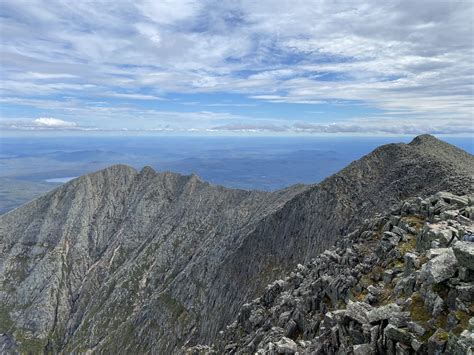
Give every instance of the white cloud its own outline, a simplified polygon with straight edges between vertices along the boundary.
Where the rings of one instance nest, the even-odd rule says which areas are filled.
[[[474,127],[463,122],[451,122],[442,124],[425,120],[413,122],[411,121],[402,121],[391,119],[369,119],[367,120],[357,120],[323,124],[319,124],[304,122],[296,122],[290,125],[266,124],[231,124],[213,127],[212,130],[217,132],[266,133],[264,132],[275,133],[312,134],[384,134],[407,135],[416,135],[428,133],[433,134],[474,134]]]
[[[97,128],[92,127],[80,126],[75,122],[58,119],[54,118],[45,117],[32,120],[28,119],[14,120],[4,120],[0,121],[0,129],[2,130],[9,131],[13,130],[18,131],[82,131],[97,130]]]
[[[65,128],[69,128],[76,127],[77,123],[54,118],[38,118],[33,121],[33,125],[34,124],[40,127]]]

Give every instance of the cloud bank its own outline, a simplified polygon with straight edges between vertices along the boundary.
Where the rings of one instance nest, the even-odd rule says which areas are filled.
[[[11,121],[27,115],[32,127],[71,128],[52,121],[35,121],[39,112],[66,122],[77,122],[77,126],[92,126],[104,129],[152,129],[168,125],[177,130],[196,128],[196,118],[200,120],[197,129],[211,129],[221,126],[233,131],[240,127],[269,125],[268,131],[286,129],[329,133],[362,130],[382,133],[389,131],[445,133],[472,131],[474,103],[473,3],[469,1],[367,1],[363,3],[307,0],[216,1],[170,0],[111,1],[21,0],[3,0],[0,19],[2,32],[0,93],[3,99],[2,120]],[[345,116],[333,124],[335,111],[342,105],[354,108],[354,114]],[[324,106],[325,115],[303,115],[307,105]],[[187,110],[188,104],[194,102],[214,110]],[[284,117],[274,113],[287,104],[293,110]]]

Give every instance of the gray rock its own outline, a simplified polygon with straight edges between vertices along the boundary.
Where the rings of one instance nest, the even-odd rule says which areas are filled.
[[[419,268],[420,265],[418,256],[415,254],[411,253],[407,253],[404,255],[405,267],[405,274],[409,274],[415,270]]]
[[[353,346],[353,354],[356,355],[369,355],[374,354],[374,353],[371,348],[371,345],[369,344],[359,344]]]
[[[415,322],[411,321],[407,323],[407,326],[410,331],[414,333],[418,336],[422,336],[426,333],[426,329],[422,326]]]
[[[463,242],[457,242],[453,247],[454,254],[456,257],[460,265],[473,271],[474,271],[474,242]]]
[[[420,278],[428,283],[439,283],[448,279],[454,276],[456,272],[457,268],[457,260],[451,248],[448,248],[446,251],[424,264],[421,269]]]
[[[458,298],[468,303],[474,302],[474,283],[466,283],[455,287],[457,294]]]
[[[286,337],[282,337],[275,345],[276,345],[276,349],[278,353],[283,354],[295,354],[297,350],[297,345],[293,340]]]
[[[389,319],[395,315],[396,314],[400,313],[400,308],[397,304],[393,303],[391,303],[377,308],[373,308],[368,310],[366,316],[366,318],[369,323],[373,323],[378,322],[382,320]]]
[[[448,335],[444,330],[438,329],[437,329],[435,333],[430,337],[427,343],[427,347],[429,355],[430,354],[443,354],[445,350],[447,342],[448,336]]]
[[[414,351],[418,353],[422,353],[421,350],[424,344],[422,342],[415,338],[412,338],[411,342],[410,344]]]
[[[407,332],[407,330],[399,328],[391,324],[388,324],[384,331],[385,336],[389,339],[391,339],[397,342],[401,342],[405,344],[410,344],[411,340],[411,336],[409,332]]]
[[[451,336],[448,340],[446,352],[450,354],[465,354],[472,355],[474,351],[474,333],[467,330],[464,330],[459,337]]]
[[[460,266],[458,271],[458,275],[460,280],[466,282],[473,282],[474,280],[474,270],[472,270],[462,266]]]
[[[400,312],[396,313],[393,313],[391,317],[389,318],[388,319],[390,324],[392,324],[397,327],[406,327],[410,319],[410,313],[408,312]]]
[[[389,269],[390,270],[385,270],[383,273],[383,282],[386,284],[390,284],[393,279],[395,276],[395,272],[393,270]]]
[[[353,302],[349,300],[346,311],[346,316],[355,320],[362,324],[367,323],[369,323],[368,314],[369,312],[373,310],[373,307],[366,303],[362,302]]]
[[[411,349],[409,345],[407,345],[400,343],[396,343],[395,348],[396,354],[399,355],[410,355],[411,353]]]

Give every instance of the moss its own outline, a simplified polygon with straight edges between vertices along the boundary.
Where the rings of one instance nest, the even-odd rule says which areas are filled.
[[[417,231],[421,229],[423,226],[425,219],[424,217],[416,215],[411,215],[409,216],[403,216],[401,219],[401,220],[417,230]]]
[[[355,292],[354,288],[350,291],[349,298],[350,300],[355,301],[363,302],[364,301],[367,294],[368,293],[367,290],[363,290],[360,292]]]
[[[437,340],[442,341],[447,341],[449,337],[449,335],[446,331],[442,330],[438,330],[435,334]]]
[[[420,294],[418,293],[414,293],[411,298],[412,298],[412,302],[409,308],[410,314],[411,317],[413,321],[420,323],[424,325],[432,318],[431,314],[426,310],[424,302]]]
[[[25,354],[39,354],[44,353],[45,348],[47,343],[47,339],[42,339],[33,337],[29,333],[21,331],[17,331],[15,334],[16,341],[17,341],[19,346],[18,348],[20,353]]]
[[[10,311],[7,306],[3,305],[0,305],[0,332],[5,333],[12,329],[14,325],[13,322],[10,317]]]
[[[406,241],[403,242],[398,245],[397,248],[400,252],[403,255],[407,254],[406,253],[414,251],[416,248],[416,238],[412,236],[408,236]]]
[[[338,300],[337,308],[340,309],[346,309],[346,304],[343,299],[339,299],[341,300]]]
[[[393,268],[403,268],[404,266],[404,261],[396,260],[398,261],[395,261]]]
[[[369,274],[369,275],[371,278],[371,279],[376,281],[380,280],[383,274],[384,270],[385,269],[380,266],[375,266]]]
[[[360,278],[359,283],[363,289],[365,289],[369,286],[374,284],[374,282],[370,275],[364,275]]]
[[[434,330],[428,330],[424,335],[420,337],[420,340],[423,342],[429,341],[427,340],[434,334]]]
[[[448,314],[445,312],[442,313],[442,314],[437,317],[435,321],[435,325],[437,328],[441,328],[445,329],[447,326],[447,322]]]
[[[459,322],[457,326],[452,330],[455,335],[459,336],[464,330],[468,328],[469,320],[472,317],[467,313],[459,310],[454,313],[456,317]]]
[[[392,302],[393,291],[393,287],[386,285],[381,291],[379,298],[379,305],[385,305]]]
[[[161,295],[160,293],[159,300],[160,300],[162,304],[164,304],[166,308],[172,312],[176,317],[180,316],[183,312],[186,312],[186,308],[178,301],[170,296],[170,295],[166,293],[162,293]]]

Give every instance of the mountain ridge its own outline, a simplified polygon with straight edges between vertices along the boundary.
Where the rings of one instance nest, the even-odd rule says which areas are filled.
[[[244,304],[233,322],[222,329],[212,346],[200,345],[182,350],[188,355],[231,354],[343,354],[365,355],[386,354],[472,354],[474,344],[474,244],[467,240],[474,231],[474,195],[456,196],[446,192],[440,192],[425,199],[419,197],[408,200],[390,212],[365,221],[355,230],[337,241],[335,245],[305,264],[298,264],[292,272],[269,284],[259,297]]]
[[[116,165],[76,179],[25,205],[0,217],[1,252],[0,257],[0,302],[12,309],[4,317],[17,316],[13,326],[1,330],[15,339],[26,337],[41,348],[56,351],[102,350],[175,352],[184,344],[211,342],[219,330],[233,319],[242,304],[262,292],[265,285],[297,264],[308,260],[324,250],[366,218],[407,198],[447,190],[460,194],[472,191],[472,171],[474,157],[435,138],[422,137],[410,143],[382,146],[319,184],[294,186],[274,192],[239,190],[212,185],[194,176],[156,172],[148,166],[139,172],[125,165]],[[437,159],[428,152],[434,146],[449,153]],[[47,311],[37,316],[33,314],[40,306]]]

